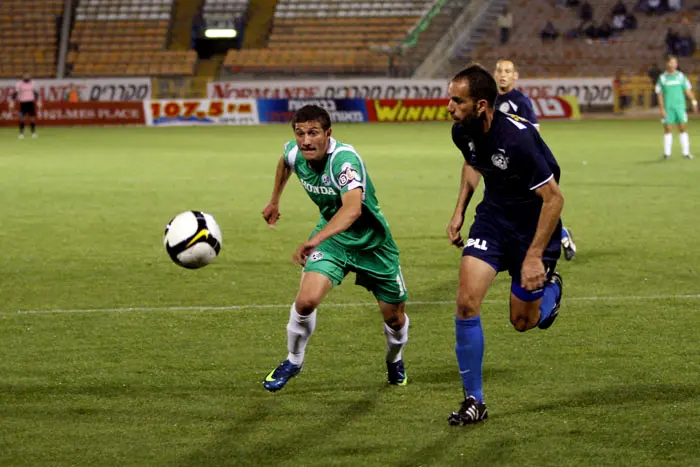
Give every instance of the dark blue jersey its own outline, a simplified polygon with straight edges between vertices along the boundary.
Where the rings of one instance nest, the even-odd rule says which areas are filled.
[[[517,89],[513,89],[507,93],[498,95],[495,102],[495,108],[502,112],[519,116],[527,120],[534,125],[539,126],[538,121],[531,103],[530,99]]]
[[[466,162],[481,174],[484,180],[485,190],[483,200],[477,208],[477,216],[487,216],[492,218],[506,229],[517,235],[531,238],[536,230],[543,200],[534,191],[552,178],[559,183],[560,169],[552,153],[540,136],[538,131],[529,123],[514,115],[510,115],[496,110],[490,130],[486,133],[479,131],[470,135],[466,127],[460,123],[454,123],[452,130],[454,144],[461,150]]]

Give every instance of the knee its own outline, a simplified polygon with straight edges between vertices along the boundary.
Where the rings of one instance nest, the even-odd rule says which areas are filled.
[[[475,317],[480,314],[480,307],[481,301],[476,297],[468,293],[460,293],[457,300],[457,316],[461,319],[466,319]]]
[[[530,329],[527,318],[523,316],[513,316],[515,317],[511,317],[511,323],[516,330],[520,332],[524,332]]]
[[[383,318],[387,326],[396,331],[400,329],[404,326],[406,319],[403,304],[393,307],[388,310],[382,310]]]
[[[511,315],[511,323],[516,330],[520,332],[524,332],[531,329],[537,325],[537,320],[527,315],[519,314],[515,315]]]
[[[308,294],[299,294],[295,301],[295,306],[297,313],[303,316],[309,315],[320,305],[321,299]]]

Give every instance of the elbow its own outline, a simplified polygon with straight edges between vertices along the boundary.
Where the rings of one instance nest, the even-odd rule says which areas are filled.
[[[361,217],[362,213],[362,205],[358,205],[360,206],[354,207],[350,210],[349,211],[348,216],[352,221],[353,223],[359,219]]]

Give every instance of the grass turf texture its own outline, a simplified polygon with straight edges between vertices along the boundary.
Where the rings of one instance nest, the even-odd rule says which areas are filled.
[[[661,161],[661,128],[657,122],[587,121],[544,123],[543,134],[562,166],[566,224],[572,229],[580,251],[573,263],[560,262],[566,290],[561,316],[551,330],[518,334],[509,324],[507,306],[509,277],[500,274],[482,310],[486,339],[485,390],[491,418],[476,428],[449,428],[445,418],[460,403],[461,391],[454,353],[453,316],[460,252],[447,244],[444,229],[454,208],[462,158],[450,141],[449,124],[336,126],[334,136],[355,146],[364,159],[401,252],[412,326],[405,356],[410,385],[398,389],[385,384],[381,319],[371,296],[348,278],[322,305],[303,373],[278,394],[264,392],[261,379],[286,355],[286,321],[299,281],[299,269],[290,263],[291,254],[314,227],[318,213],[294,177],[286,189],[278,228],[269,230],[259,214],[270,195],[275,165],[290,127],[39,129],[40,139],[16,141],[16,131],[1,130],[0,169],[4,249],[0,259],[0,465],[392,465],[647,466],[700,464],[700,364],[698,359],[700,223],[697,213],[700,161],[682,160],[676,135],[672,160]],[[200,209],[214,214],[224,233],[222,254],[215,264],[195,272],[172,265],[161,244],[164,226],[178,211]],[[691,144],[700,147],[697,122],[690,122]],[[21,313],[17,311],[106,310],[81,313]],[[271,304],[275,306],[237,309],[193,309]]]

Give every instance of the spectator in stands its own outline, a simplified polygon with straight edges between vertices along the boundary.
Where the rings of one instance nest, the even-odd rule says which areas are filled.
[[[670,11],[680,11],[682,7],[682,1],[680,0],[668,0],[668,7]]]
[[[206,27],[206,22],[203,15],[203,9],[199,8],[197,12],[193,16],[191,28],[191,49],[195,50],[197,41],[203,34]]]
[[[583,25],[583,33],[585,37],[589,39],[594,40],[599,38],[599,29],[596,25],[595,22],[591,21],[587,26]]]
[[[601,39],[607,39],[611,37],[613,33],[613,30],[610,25],[608,21],[603,21],[599,28],[598,29],[598,38]]]
[[[613,8],[611,12],[612,18],[612,28],[615,33],[622,32],[625,28],[625,22],[627,13],[627,9],[622,0],[619,0],[617,4]]]
[[[504,7],[502,12],[499,16],[497,20],[498,27],[500,28],[500,44],[506,44],[509,40],[510,30],[513,25],[513,16],[511,12],[509,12],[508,8]]]
[[[613,7],[612,11],[612,15],[613,17],[621,15],[625,17],[627,13],[627,9],[622,0],[619,0],[617,4]]]
[[[77,86],[73,85],[72,84],[68,92],[65,97],[66,102],[75,103],[80,101],[80,96],[78,91]]]
[[[548,21],[544,28],[542,29],[541,33],[541,37],[542,41],[549,40],[555,40],[558,38],[559,34],[552,22]]]
[[[672,28],[668,28],[665,38],[666,49],[666,53],[673,55],[677,54],[679,36]]]
[[[646,0],[646,4],[643,8],[646,13],[650,15],[656,13],[663,13],[662,9],[661,0]]]
[[[613,31],[617,33],[621,32],[625,29],[626,23],[626,17],[623,15],[615,15],[613,18],[612,23],[612,27]]]
[[[677,43],[677,51],[678,55],[686,57],[692,56],[695,50],[696,45],[694,39],[688,26],[687,25],[684,29],[683,33],[679,35]]]
[[[580,11],[580,19],[585,22],[590,21],[593,19],[593,9],[589,2],[585,1],[581,6]]]

